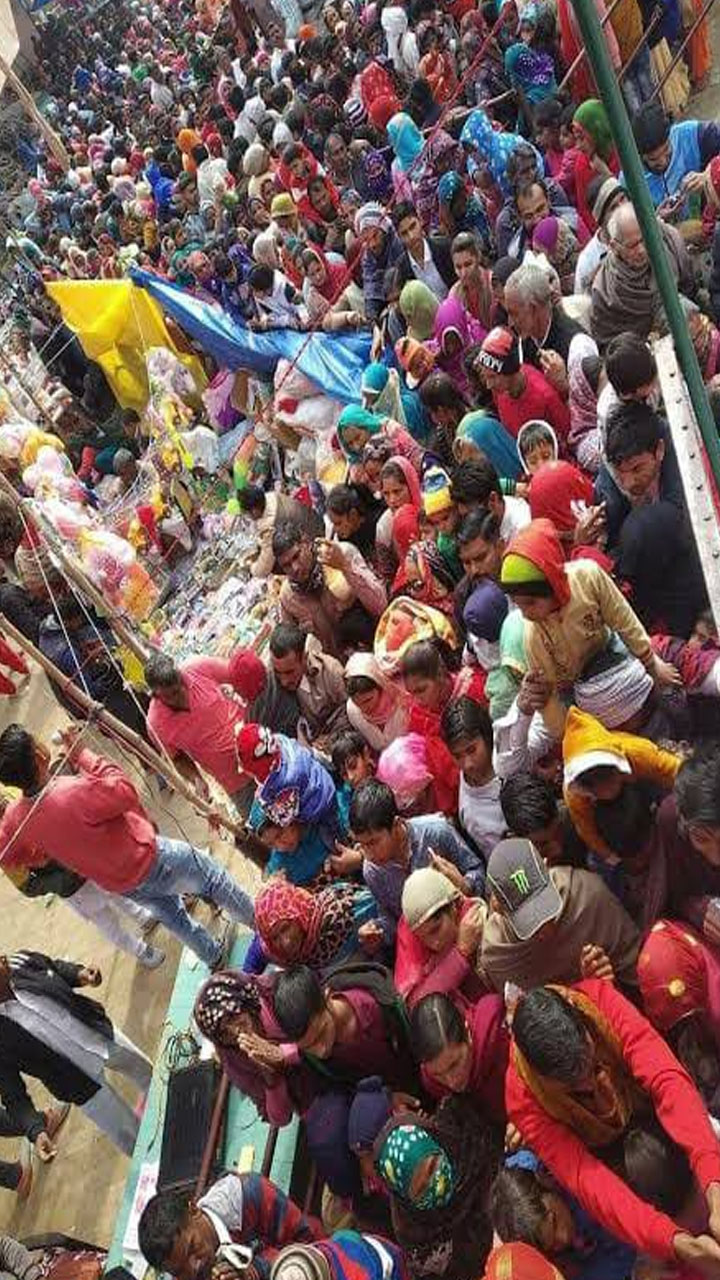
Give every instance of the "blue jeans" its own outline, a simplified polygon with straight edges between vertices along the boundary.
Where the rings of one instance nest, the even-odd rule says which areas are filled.
[[[223,948],[204,926],[193,920],[183,905],[180,894],[196,894],[225,909],[232,918],[251,927],[255,921],[252,901],[231,876],[209,856],[186,842],[158,836],[156,840],[156,860],[146,880],[126,896],[151,910],[153,915],[211,967],[218,959]]]

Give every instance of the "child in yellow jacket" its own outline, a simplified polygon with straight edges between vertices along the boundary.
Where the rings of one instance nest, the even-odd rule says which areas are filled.
[[[541,674],[553,690],[541,713],[547,729],[558,740],[562,735],[568,706],[573,700],[573,688],[590,659],[606,649],[615,633],[659,685],[680,683],[677,671],[654,653],[648,634],[627,601],[607,573],[593,560],[580,559],[566,563],[561,542],[551,521],[544,519],[534,520],[512,540],[502,561],[501,584],[525,618],[525,648],[528,671]]]

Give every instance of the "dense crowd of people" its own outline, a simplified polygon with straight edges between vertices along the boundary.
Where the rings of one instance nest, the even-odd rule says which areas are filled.
[[[309,1214],[260,1173],[227,1174],[196,1203],[180,1192],[157,1193],[142,1212],[138,1241],[148,1265],[183,1280],[482,1280],[621,1280],[720,1274],[720,649],[651,346],[668,329],[658,287],[569,1],[326,1],[319,16],[291,0],[120,2],[91,16],[78,4],[45,18],[40,67],[45,114],[70,158],[68,169],[28,125],[17,154],[31,176],[9,214],[11,394],[22,398],[25,363],[61,395],[54,429],[84,501],[111,519],[126,501],[139,513],[159,475],[142,414],[123,409],[43,288],[52,280],[120,280],[135,267],[173,283],[234,324],[274,335],[321,332],[341,363],[348,334],[365,339],[366,363],[354,397],[298,431],[273,419],[273,387],[239,447],[230,510],[256,534],[251,576],[276,579],[278,608],[265,650],[148,659],[140,699],[117,677],[111,629],[70,597],[37,529],[0,495],[0,610],[42,653],[162,751],[201,794],[220,793],[246,820],[244,847],[264,869],[255,899],[209,854],[158,832],[124,768],[88,749],[81,720],[49,744],[16,722],[0,734],[0,866],[27,898],[55,893],[149,970],[166,958],[145,932],[160,921],[208,965],[193,1023],[262,1118],[281,1127],[297,1115],[324,1194]],[[700,4],[596,1],[711,404],[720,412],[720,124],[680,117],[712,65]],[[154,1064],[80,989],[101,984],[100,971],[28,951],[0,960],[0,1135],[28,1140],[40,1161],[54,1160],[70,1103],[132,1155],[141,1117],[106,1076],[119,1071],[145,1094]],[[229,941],[196,921],[185,897],[197,895],[249,929],[243,969],[228,967]],[[153,527],[153,537],[181,569],[197,529],[182,502]],[[193,467],[203,473],[220,425],[195,414]],[[0,1163],[0,1185],[28,1197],[33,1165],[24,1157]],[[38,1262],[10,1240],[0,1260],[12,1277],[41,1275]],[[0,691],[11,699],[27,664],[3,641]],[[40,1111],[27,1086],[41,1079],[59,1104]],[[21,493],[24,476],[3,452],[2,469]],[[240,417],[229,391],[218,416]],[[225,374],[200,350],[208,376]]]

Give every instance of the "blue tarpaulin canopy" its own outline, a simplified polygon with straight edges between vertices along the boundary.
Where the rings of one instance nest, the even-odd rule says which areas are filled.
[[[260,376],[271,377],[280,358],[294,361],[299,369],[328,395],[344,402],[359,400],[361,375],[370,359],[370,338],[368,334],[327,334],[316,331],[310,335],[286,329],[258,333],[234,320],[225,312],[194,297],[184,289],[136,268],[131,274],[132,281],[150,293],[174,321],[224,368],[250,370]]]

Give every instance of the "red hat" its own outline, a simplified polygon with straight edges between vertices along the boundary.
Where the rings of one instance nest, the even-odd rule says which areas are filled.
[[[277,742],[271,731],[264,726],[254,723],[248,723],[239,727],[236,732],[236,749],[240,768],[260,782],[264,782],[279,761],[280,754]]]

